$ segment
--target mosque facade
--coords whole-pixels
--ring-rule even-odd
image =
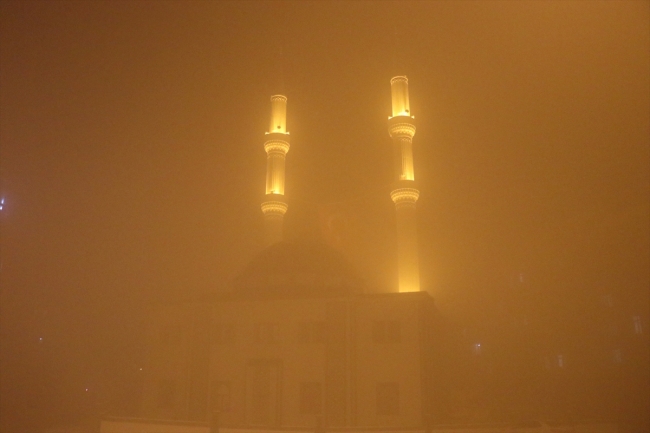
[[[436,365],[441,355],[436,349],[439,330],[434,302],[430,295],[420,290],[417,246],[416,205],[419,195],[414,176],[412,142],[415,131],[414,119],[410,112],[407,77],[398,76],[391,79],[392,113],[388,120],[388,131],[393,143],[395,159],[394,183],[390,195],[396,208],[398,276],[394,293],[379,293],[369,290],[337,251],[319,242],[287,242],[282,239],[284,216],[290,209],[284,197],[286,159],[291,146],[286,122],[287,98],[283,95],[272,95],[270,124],[264,143],[267,159],[266,194],[261,206],[265,224],[266,248],[254,258],[237,278],[230,293],[197,302],[169,305],[152,305],[149,309],[149,359],[143,393],[142,414],[143,418],[210,422],[232,427],[309,428],[316,426],[421,428],[429,423],[438,405]]]

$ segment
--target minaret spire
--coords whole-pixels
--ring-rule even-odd
[[[397,223],[398,269],[398,284],[399,292],[420,291],[416,217],[416,203],[419,197],[419,192],[415,184],[412,147],[412,139],[415,133],[415,122],[410,110],[408,87],[408,80],[406,76],[396,76],[391,79],[392,113],[388,121],[388,131],[393,143],[395,159],[394,184],[390,195],[396,207]]]
[[[269,129],[266,133],[266,140],[264,144],[264,148],[267,154],[267,170],[265,199],[261,206],[265,221],[265,242],[267,246],[283,240],[283,217],[289,207],[284,199],[285,181],[285,159],[290,147],[290,137],[286,127],[286,116],[287,98],[282,94],[276,94],[271,97],[271,112]],[[279,70],[279,86],[282,92],[282,79],[281,70]]]

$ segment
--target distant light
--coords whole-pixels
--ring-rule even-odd
[[[89,389],[87,388],[85,388],[85,390],[87,393]]]
[[[139,371],[142,371],[144,369],[141,367],[140,366]]]
[[[39,341],[43,341],[43,337],[39,337]]]

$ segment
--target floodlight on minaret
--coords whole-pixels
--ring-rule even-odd
[[[410,112],[408,85],[408,80],[406,76],[396,76],[391,79],[392,113],[388,120],[388,132],[393,141],[394,153],[394,184],[390,195],[396,207],[397,225],[398,271],[398,292],[411,292],[420,290],[416,218],[416,203],[419,197],[419,191],[416,187],[415,182],[412,146],[412,140],[416,130],[414,119]]]
[[[284,199],[285,181],[285,159],[290,147],[290,138],[286,128],[286,110],[287,98],[283,95],[272,95],[271,100],[271,116],[269,130],[266,134],[266,139],[264,146],[267,156],[266,196],[261,206],[265,220],[266,244],[270,245],[282,240],[283,219],[288,207]]]

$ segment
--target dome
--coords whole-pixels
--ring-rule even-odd
[[[234,281],[234,294],[243,296],[266,297],[317,297],[338,296],[361,292],[362,284],[361,280],[341,254],[332,248],[320,242],[279,242],[265,249],[249,263],[243,271]]]

